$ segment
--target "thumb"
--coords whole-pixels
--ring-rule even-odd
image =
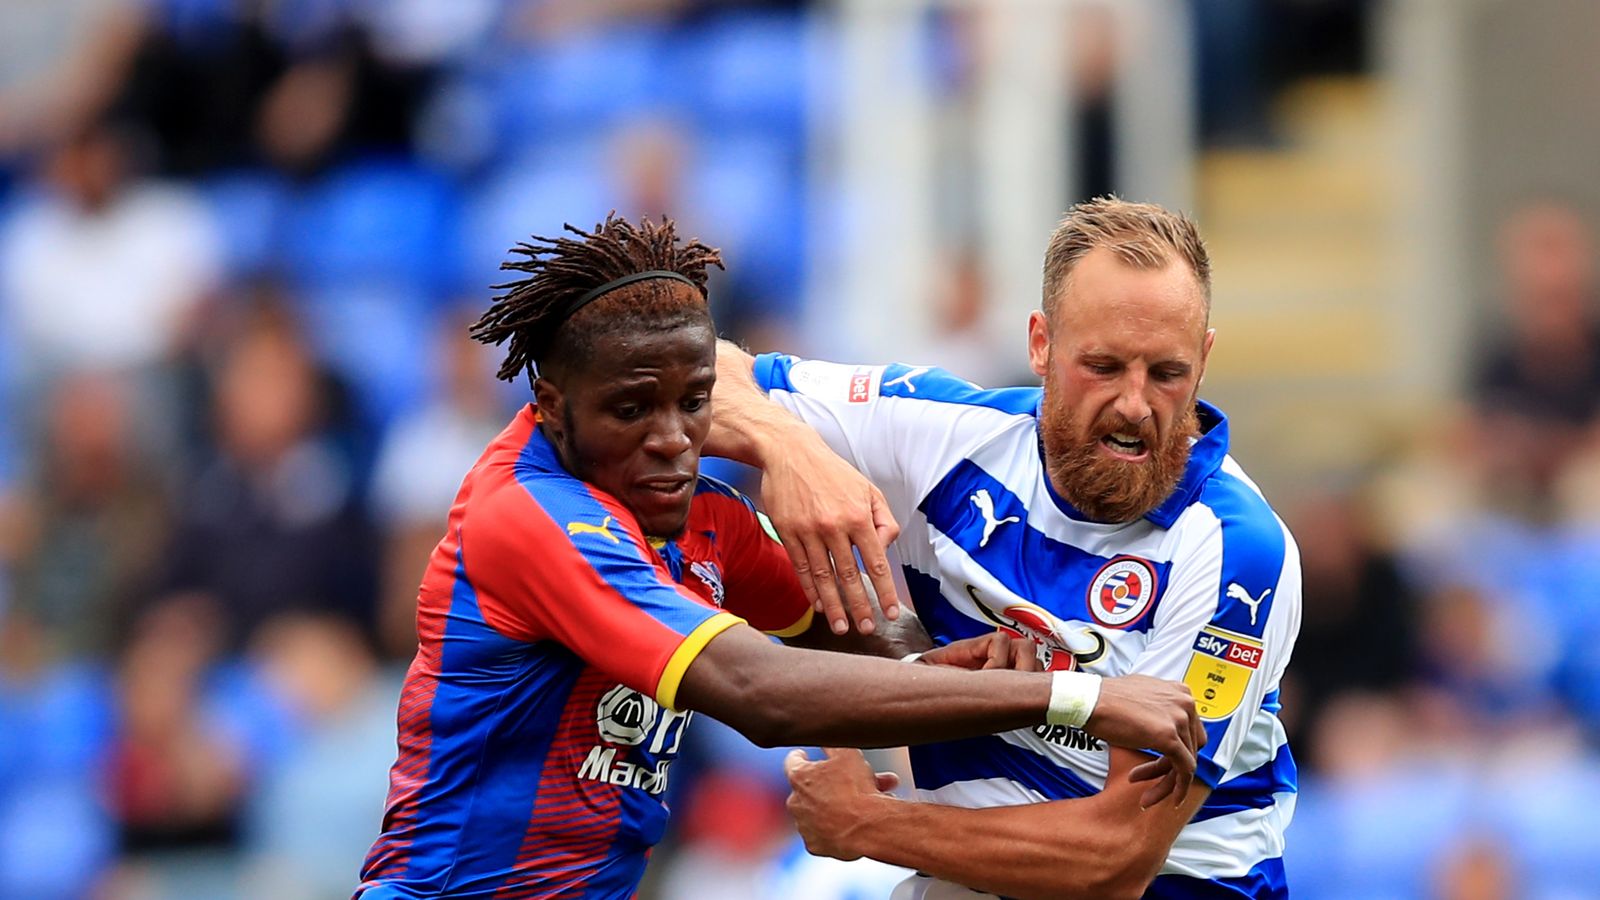
[[[803,767],[809,763],[804,750],[796,749],[791,751],[785,756],[784,763],[784,770],[786,777],[792,779],[796,773]]]
[[[875,530],[884,547],[888,547],[899,536],[900,528],[884,496],[874,485],[871,494],[870,509]]]

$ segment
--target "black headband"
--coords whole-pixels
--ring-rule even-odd
[[[568,304],[562,311],[557,320],[557,327],[585,306],[602,296],[616,289],[645,280],[668,279],[682,282],[698,289],[697,285],[689,278],[677,272],[664,270],[649,270],[625,276],[607,282],[587,292]]]

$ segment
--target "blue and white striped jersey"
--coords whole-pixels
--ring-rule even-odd
[[[1178,838],[1147,897],[1286,896],[1282,843],[1296,800],[1296,771],[1278,715],[1280,682],[1300,626],[1301,575],[1297,548],[1284,525],[1228,453],[1228,424],[1220,411],[1204,402],[1188,467],[1173,495],[1141,520],[1116,525],[1090,522],[1055,493],[1043,469],[1037,421],[1040,388],[984,390],[934,368],[848,366],[770,354],[757,358],[755,378],[774,400],[801,417],[882,490],[903,529],[896,545],[915,610],[937,643],[975,636],[1002,625],[1040,640],[1052,669],[1073,666],[1108,676],[1135,673],[1187,682],[1209,734],[1198,772],[1212,793]],[[1084,797],[1102,789],[1110,765],[1106,745],[1075,728],[1043,727],[911,749],[919,797],[944,804],[979,807]],[[897,892],[896,898],[976,897],[972,891],[920,877]]]

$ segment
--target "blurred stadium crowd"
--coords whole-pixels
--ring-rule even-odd
[[[399,677],[412,651],[415,584],[461,476],[526,393],[493,380],[494,355],[463,338],[508,247],[529,232],[594,222],[607,211],[672,215],[725,251],[730,269],[712,291],[720,327],[759,349],[795,344],[812,196],[806,116],[827,69],[827,16],[800,3],[667,0],[19,0],[0,10],[0,536],[0,897],[340,897],[348,894],[382,811]],[[1503,319],[1488,325],[1458,403],[1418,423],[1392,456],[1310,484],[1267,486],[1300,541],[1306,570],[1305,621],[1283,702],[1304,785],[1287,863],[1298,896],[1581,897],[1600,878],[1600,476],[1600,350],[1595,241],[1582,215],[1553,197],[1520,210],[1501,231]],[[675,771],[676,825],[646,890],[664,898],[868,896],[881,872],[811,868],[794,853],[777,759],[702,718],[692,754]],[[1358,36],[1361,3],[1197,2],[1207,140],[1270,142],[1263,98],[1292,65],[1359,66],[1360,52],[1286,53],[1311,30]]]

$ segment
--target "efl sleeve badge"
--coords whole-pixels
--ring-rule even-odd
[[[1263,644],[1250,638],[1208,626],[1199,632],[1184,679],[1194,696],[1199,718],[1212,721],[1226,719],[1236,711],[1242,700],[1251,677],[1263,658]]]

